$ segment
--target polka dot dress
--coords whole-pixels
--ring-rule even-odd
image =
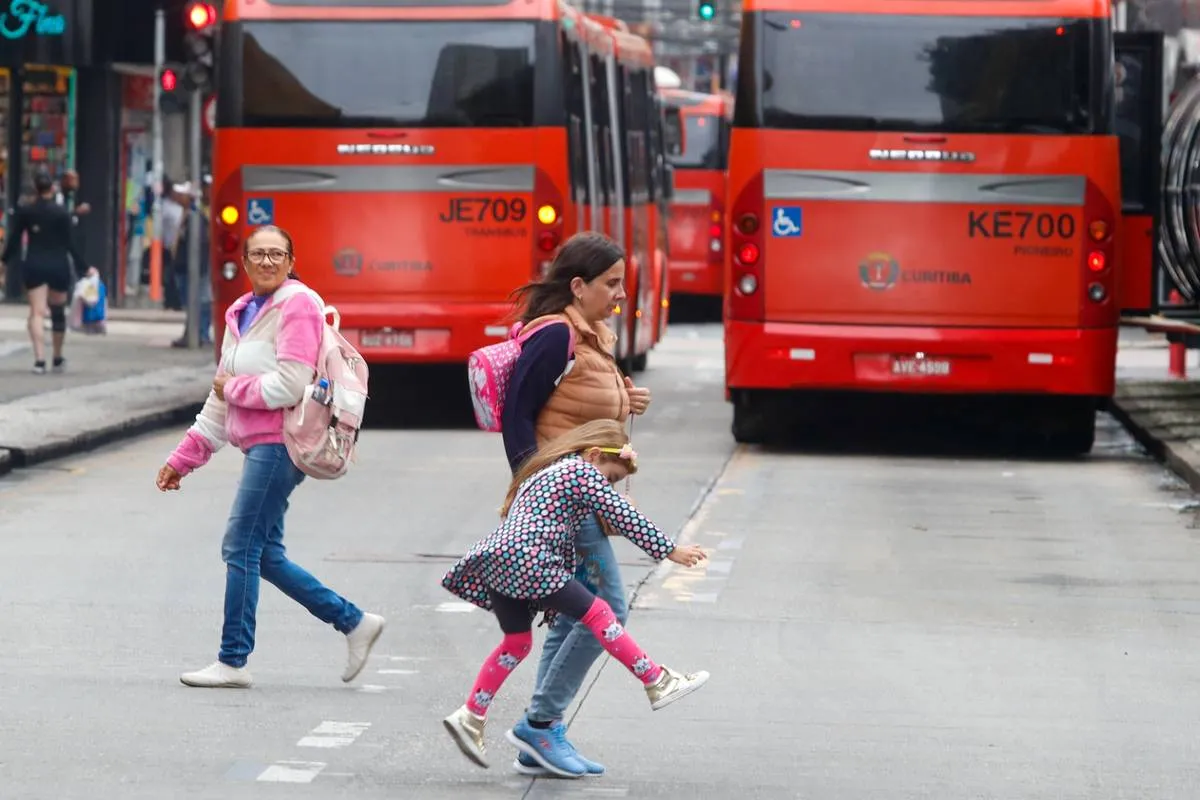
[[[444,575],[441,585],[456,596],[491,611],[488,588],[506,596],[534,601],[560,590],[573,579],[576,568],[575,538],[584,519],[594,513],[656,560],[661,561],[675,548],[675,543],[615,491],[601,471],[578,455],[567,456],[530,477],[519,491],[506,519],[494,532],[476,544]],[[547,612],[546,623],[551,621],[553,613]]]

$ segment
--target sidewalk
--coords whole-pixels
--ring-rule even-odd
[[[34,356],[25,330],[26,311],[23,307],[4,303],[0,307],[0,474],[94,447],[164,425],[184,423],[195,414],[207,395],[215,363],[211,348],[192,351],[171,348],[170,343],[181,335],[184,317],[180,312],[132,311],[114,313],[105,336],[90,336],[68,331],[64,353],[68,367],[63,374],[34,375],[31,371]],[[46,332],[48,361],[50,334]]]
[[[1187,379],[1173,379],[1168,376],[1168,347],[1164,336],[1130,328],[1122,329],[1121,350],[1118,357],[1117,384],[1112,411],[1150,453],[1164,462],[1196,490],[1200,492],[1200,352],[1193,350],[1187,353]]]

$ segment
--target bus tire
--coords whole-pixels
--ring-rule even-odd
[[[732,428],[732,434],[736,442],[740,444],[761,444],[765,442],[767,434],[769,421],[763,401],[752,393],[743,390],[735,393],[733,398],[734,402]]]
[[[1073,403],[1067,408],[1062,409],[1051,422],[1046,441],[1048,448],[1053,454],[1061,456],[1076,456],[1087,455],[1093,448],[1095,441],[1096,413],[1096,404],[1089,399]]]
[[[634,356],[631,362],[632,371],[636,373],[644,372],[647,368],[648,364],[648,357],[649,353],[647,352]]]

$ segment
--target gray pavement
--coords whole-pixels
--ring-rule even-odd
[[[785,452],[733,447],[722,392],[719,330],[674,327],[641,379],[655,391],[655,405],[633,432],[644,465],[632,488],[639,505],[666,528],[712,549],[712,560],[702,571],[655,567],[628,543],[618,542],[627,580],[637,594],[629,628],[657,659],[679,669],[708,668],[714,677],[701,692],[661,712],[651,712],[637,683],[613,662],[602,660],[573,721],[572,738],[610,774],[586,781],[524,780],[507,769],[513,753],[501,737],[532,689],[536,650],[492,706],[490,771],[469,764],[444,734],[439,719],[457,706],[498,633],[491,615],[466,609],[438,585],[446,566],[492,526],[507,477],[499,437],[472,430],[370,430],[356,472],[336,483],[307,482],[295,495],[288,521],[289,554],[358,604],[386,615],[390,623],[364,673],[350,688],[340,684],[344,641],[267,585],[263,588],[252,690],[218,691],[181,687],[178,672],[210,663],[218,643],[223,575],[218,548],[240,462],[226,451],[170,496],[155,492],[152,477],[183,428],[13,473],[0,483],[0,641],[0,795],[17,798],[396,798],[1076,798],[1195,798],[1198,780],[1194,641],[1200,633],[1190,490],[1153,461],[1107,416],[1093,456],[1072,462]]]

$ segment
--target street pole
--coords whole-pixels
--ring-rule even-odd
[[[155,76],[153,92],[152,175],[153,202],[151,230],[152,234],[149,285],[151,300],[158,305],[162,302],[163,258],[162,226],[163,216],[162,184],[163,180],[163,123],[161,106],[161,74],[165,59],[165,18],[163,9],[159,6],[155,15]]]
[[[208,232],[201,230],[201,215],[198,210],[198,197],[189,198],[188,215],[188,273],[187,347],[193,349],[199,348],[200,278],[200,237]],[[191,181],[195,192],[200,192],[203,183],[201,173],[201,137],[202,93],[198,88],[190,92],[190,106],[189,121],[190,145],[189,149]]]

